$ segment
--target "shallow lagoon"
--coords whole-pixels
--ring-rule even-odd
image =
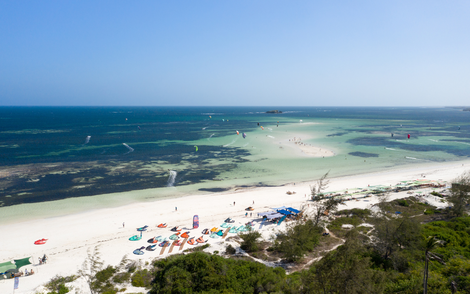
[[[0,148],[2,152],[2,167],[0,171],[2,220],[21,217],[26,218],[55,215],[166,197],[176,197],[198,193],[214,192],[253,186],[281,185],[289,183],[314,180],[329,170],[331,177],[378,171],[397,166],[466,159],[470,154],[470,112],[444,108],[277,108],[286,112],[282,114],[263,114],[272,108],[67,108],[14,108],[2,107],[0,111],[4,123],[0,135]],[[294,138],[306,145],[334,151],[335,157],[309,157],[293,142]],[[167,187],[170,171],[177,171],[173,187]],[[126,143],[135,150],[131,153],[122,143]],[[84,145],[87,136],[91,136],[90,142]]]

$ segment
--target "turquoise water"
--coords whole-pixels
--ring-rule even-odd
[[[281,185],[288,183],[314,180],[328,171],[334,177],[381,170],[402,165],[461,160],[470,157],[470,112],[447,108],[371,108],[205,107],[182,108],[174,107],[158,108],[128,107],[90,108],[2,107],[0,111],[1,124],[0,137],[1,165],[0,174],[0,204],[3,215],[13,215],[18,212],[41,215],[46,207],[62,207],[56,211],[79,211],[98,206],[102,207],[183,195],[222,191],[239,187]],[[294,137],[303,143],[334,152],[334,157],[308,157],[293,141]],[[270,109],[281,109],[283,114],[265,114]],[[145,189],[153,192],[131,192]]]

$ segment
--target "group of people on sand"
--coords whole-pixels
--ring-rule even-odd
[[[32,275],[34,274],[34,270],[32,269],[28,272],[27,268],[26,270],[25,268],[25,276]]]
[[[24,275],[25,276],[33,275],[34,274],[34,270],[32,268],[29,272],[26,268],[24,272],[22,272],[22,271],[14,273],[15,272],[11,272],[10,274],[10,278],[12,278],[19,277]],[[4,277],[5,278],[7,278],[5,274]]]

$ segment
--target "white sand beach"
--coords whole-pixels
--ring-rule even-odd
[[[58,217],[37,219],[0,226],[0,230],[2,238],[0,256],[0,262],[32,256],[34,264],[21,268],[30,270],[34,269],[35,275],[20,278],[19,288],[14,293],[36,293],[40,286],[56,275],[66,276],[76,274],[87,256],[87,251],[98,245],[105,264],[117,265],[126,254],[130,259],[148,261],[158,257],[161,249],[139,256],[132,254],[133,249],[148,245],[147,240],[155,236],[169,237],[172,233],[169,229],[174,226],[180,226],[191,232],[190,236],[199,237],[203,228],[219,227],[227,217],[234,218],[238,226],[254,219],[255,229],[262,230],[264,236],[269,236],[273,231],[283,227],[272,224],[260,227],[256,214],[262,212],[269,211],[271,207],[288,206],[298,209],[305,206],[308,210],[309,185],[315,183],[312,178],[312,182],[294,183],[286,186],[263,188],[250,188],[213,194],[190,196],[143,203],[136,203],[115,208],[99,209]],[[329,191],[335,191],[375,185],[395,185],[398,181],[422,179],[450,181],[460,175],[470,167],[470,161],[434,163],[404,167],[374,173],[330,179]],[[363,200],[351,200],[339,209],[356,207],[367,208],[378,202],[374,196]],[[210,250],[223,251],[225,239],[213,239],[205,237],[211,245]],[[13,279],[0,280],[0,293],[10,293],[13,289]],[[149,225],[141,241],[129,241],[129,237],[137,234],[136,228]],[[200,229],[192,229],[192,217],[198,214],[200,221]],[[38,258],[45,253],[49,258],[47,264],[39,265]],[[245,217],[245,209],[249,206],[253,207],[252,217]],[[48,239],[45,245],[34,245],[34,241],[43,238]],[[395,198],[410,196],[404,193],[391,194]],[[161,223],[167,223],[169,228],[161,229],[156,226]],[[287,195],[286,191],[296,191],[294,195]],[[175,247],[173,254],[182,252]],[[184,249],[193,247],[187,244]],[[167,252],[160,257],[167,257]],[[432,195],[429,201],[433,201]]]

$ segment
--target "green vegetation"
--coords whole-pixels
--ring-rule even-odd
[[[357,232],[353,230],[348,233],[347,240],[344,245],[339,247],[337,251],[332,251],[317,263],[312,266],[309,270],[302,272],[302,283],[303,287],[299,293],[383,293],[386,274],[382,270],[372,268],[371,258],[367,256],[367,250],[363,245]]]
[[[72,276],[63,277],[61,276],[56,276],[51,279],[45,286],[46,290],[47,289],[51,291],[46,294],[64,294],[69,292],[70,290],[69,288],[65,286],[65,283],[69,283],[72,282],[77,279],[77,276],[72,275]]]
[[[456,179],[455,179],[451,189],[451,196],[447,199],[452,205],[451,211],[452,215],[459,217],[460,216],[466,215],[470,208],[470,172],[466,172]]]
[[[226,254],[232,255],[236,253],[236,249],[231,245],[229,244],[226,248]]]
[[[360,218],[364,220],[368,218],[371,214],[371,211],[368,209],[364,209],[354,208],[352,209],[346,210],[342,210],[335,213],[336,215],[341,216],[349,216],[351,215]]]
[[[153,278],[152,274],[149,270],[145,269],[141,269],[143,270],[139,270],[135,271],[133,275],[132,274],[131,284],[136,287],[144,287],[148,288],[151,286],[151,282]]]
[[[239,236],[243,241],[240,247],[244,250],[248,252],[254,252],[259,250],[259,244],[258,240],[261,236],[260,232],[254,231],[248,231],[250,232],[238,234],[240,235]]]
[[[104,269],[99,271],[95,274],[95,278],[91,284],[90,287],[94,292],[99,293],[114,294],[118,292],[118,290],[115,286],[113,282],[113,276],[117,271],[117,269],[111,266],[109,266]]]
[[[409,207],[409,204],[406,199],[399,199],[395,201],[397,201],[397,202],[400,206]]]
[[[166,259],[154,262],[154,266],[156,270],[155,277],[150,294],[165,293],[276,293],[288,293],[289,288],[293,283],[292,279],[287,279],[285,272],[282,268],[271,268],[256,262],[223,258],[220,256],[198,252],[183,256],[173,256]]]
[[[312,220],[306,220],[302,219],[291,225],[287,226],[285,231],[277,235],[271,250],[281,253],[286,260],[290,262],[295,262],[300,260],[307,252],[311,252],[319,242],[320,234],[322,233],[323,229],[317,226],[315,226]]]
[[[369,232],[375,237],[369,238],[355,229],[347,230],[344,236],[346,242],[335,250],[327,253],[322,259],[295,273],[287,275],[282,268],[272,268],[256,262],[238,258],[226,258],[201,252],[172,256],[162,260],[157,260],[144,269],[134,263],[127,261],[116,267],[110,266],[97,270],[92,280],[93,293],[118,293],[125,290],[118,285],[131,282],[133,286],[149,288],[151,294],[164,293],[287,293],[296,294],[319,293],[353,294],[358,293],[423,293],[426,278],[427,293],[459,294],[470,293],[470,217],[459,217],[448,220],[420,224],[412,217],[385,213],[376,217],[368,216],[368,222],[373,223],[375,228]],[[304,231],[311,232],[317,230],[315,236],[321,235],[311,221],[296,222],[290,226],[286,233],[296,240],[304,240],[298,234]],[[46,284],[51,293],[67,293],[66,283],[73,281],[75,277],[56,277]],[[350,217],[338,218],[344,220],[360,219],[361,211]],[[289,240],[277,237],[278,245]],[[306,240],[311,246],[315,247],[315,240]],[[300,244],[286,243],[291,247],[296,248]],[[268,251],[278,250],[275,246]]]
[[[207,248],[210,247],[210,244],[204,244],[204,245],[191,248],[186,249],[182,252],[198,252],[202,251]]]
[[[435,191],[433,191],[429,194],[439,197],[441,197],[441,198],[445,196],[443,195],[442,194]]]

